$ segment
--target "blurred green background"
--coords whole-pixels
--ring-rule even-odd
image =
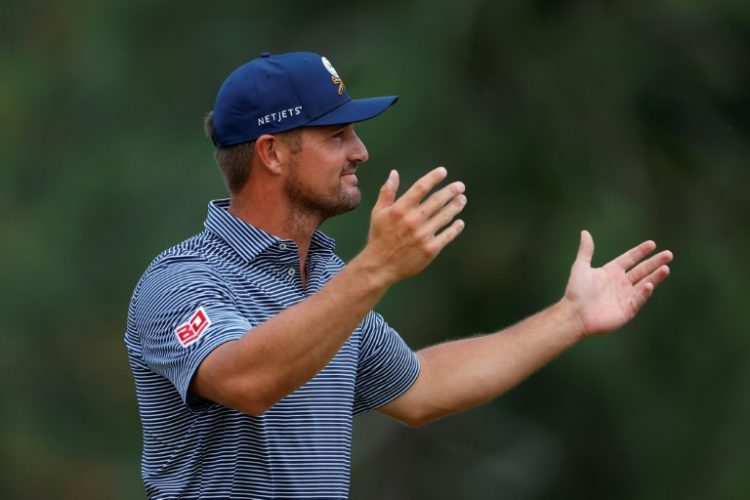
[[[390,168],[398,168],[407,184],[438,163],[467,184],[466,231],[426,272],[393,288],[378,307],[414,348],[505,326],[559,299],[582,227],[593,232],[598,265],[648,237],[675,252],[674,272],[635,321],[618,333],[581,343],[505,396],[481,408],[413,431],[376,414],[359,418],[355,432],[352,497],[360,499],[709,499],[750,499],[750,322],[748,318],[750,230],[750,5],[745,1],[611,1],[539,0],[260,2],[34,0],[0,5],[0,215],[1,229],[0,373],[5,387],[0,422],[0,498],[127,499],[144,497],[139,475],[140,425],[122,337],[129,296],[144,267],[160,250],[201,230],[208,200],[226,195],[201,123],[222,81],[233,68],[265,51],[314,50],[330,58],[354,97],[397,93],[402,100],[382,117],[357,127],[372,158],[361,170],[363,207],[326,224],[344,258],[351,258],[364,243],[372,203]]]

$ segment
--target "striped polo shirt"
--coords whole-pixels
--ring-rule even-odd
[[[228,199],[210,202],[204,231],[162,253],[151,263],[135,288],[128,314],[125,342],[134,379],[143,431],[142,475],[149,498],[254,499],[281,498],[348,498],[353,416],[380,406],[399,396],[414,382],[420,369],[416,356],[377,312],[369,312],[327,366],[315,377],[260,416],[253,417],[202,398],[189,390],[190,380],[203,359],[220,344],[241,338],[247,331],[321,289],[345,263],[333,253],[334,241],[318,230],[313,236],[306,266],[308,282],[304,287],[299,276],[299,258],[295,242],[278,238],[248,224],[228,213]]]

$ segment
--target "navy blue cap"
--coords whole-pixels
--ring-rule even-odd
[[[264,53],[259,57],[241,66],[231,73],[219,90],[213,112],[214,142],[217,147],[226,147],[254,140],[263,134],[273,134],[304,126],[319,126],[345,124],[363,121],[379,115],[396,102],[398,96],[388,96],[363,99],[351,99],[342,80],[326,58],[312,52],[296,52],[276,55]]]

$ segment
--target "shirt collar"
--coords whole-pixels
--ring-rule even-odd
[[[261,253],[273,245],[285,241],[274,235],[258,228],[229,213],[228,209],[230,204],[229,198],[209,201],[207,217],[205,221],[205,228],[220,237],[245,259],[250,262]],[[335,240],[319,230],[315,230],[311,242],[311,252],[315,250],[332,251],[335,247]]]

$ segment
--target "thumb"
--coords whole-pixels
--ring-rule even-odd
[[[399,183],[399,173],[394,169],[391,170],[387,179],[381,188],[378,198],[373,208],[373,213],[388,207],[394,203]]]
[[[580,243],[576,260],[584,263],[590,266],[594,251],[594,244],[593,239],[591,235],[587,230],[583,230],[581,233]]]

